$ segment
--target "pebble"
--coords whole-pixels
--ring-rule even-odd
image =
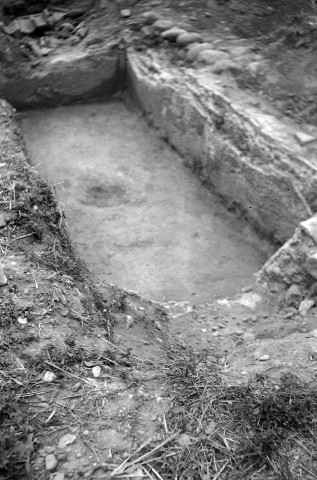
[[[153,24],[154,29],[162,32],[167,30],[170,29],[175,26],[174,23],[174,22],[168,20],[160,19],[156,21]]]
[[[99,365],[92,367],[92,374],[94,378],[99,378],[101,374],[101,367]]]
[[[123,18],[127,18],[131,16],[131,10],[129,9],[122,9],[120,12],[121,17]]]
[[[85,430],[84,429],[83,434],[87,436],[88,434],[89,436],[89,430]]]
[[[212,49],[212,45],[213,44],[204,42],[202,43],[195,43],[190,45],[187,51],[187,59],[192,62],[196,60],[200,52],[207,50],[211,50]]]
[[[3,268],[0,262],[0,286],[6,285],[8,281],[6,275],[5,276]]]
[[[127,328],[129,328],[133,325],[134,321],[133,317],[129,315],[128,316],[127,314],[126,319]]]
[[[160,15],[157,12],[153,11],[150,11],[143,13],[142,17],[147,25],[153,24],[155,22],[161,19]]]
[[[310,336],[311,336],[316,338],[317,336],[317,329],[314,330],[310,332]]]
[[[162,325],[157,319],[154,323],[155,326],[158,330],[162,330]]]
[[[268,354],[264,355],[263,355],[260,357],[259,358],[260,361],[266,361],[270,360],[270,355],[266,355]]]
[[[308,134],[301,132],[296,132],[294,135],[295,138],[300,145],[303,146],[310,144],[317,141],[317,137],[316,136],[312,136]]]
[[[17,320],[19,324],[23,325],[27,325],[28,323],[28,322],[27,318],[23,317],[18,317],[18,320]]]
[[[211,49],[199,53],[197,60],[200,62],[208,64],[213,64],[220,60],[229,59],[229,57],[228,53],[222,51]]]
[[[68,433],[60,437],[58,446],[61,448],[65,448],[66,446],[71,444],[74,443],[77,438],[76,435]]]
[[[184,33],[184,30],[178,27],[173,27],[163,32],[162,31],[161,36],[164,40],[165,39],[172,41],[175,41],[179,34]]]
[[[44,381],[49,383],[55,381],[57,377],[55,373],[50,371],[45,371],[43,377],[43,379]]]
[[[299,314],[302,316],[306,316],[308,312],[314,305],[315,304],[314,300],[310,299],[305,299],[303,300],[302,300],[299,306]]]
[[[77,382],[73,387],[73,391],[75,392],[79,390],[80,390],[80,389],[82,386],[81,382]]]
[[[45,458],[45,467],[47,471],[54,471],[58,464],[58,461],[55,455],[53,454],[48,454]]]
[[[190,44],[197,42],[202,42],[202,38],[203,39],[201,34],[193,32],[185,32],[183,33],[182,33],[178,36],[176,41],[178,45],[184,47]]]

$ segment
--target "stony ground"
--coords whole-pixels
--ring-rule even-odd
[[[133,293],[105,285],[100,293],[91,274],[75,253],[68,236],[62,211],[46,184],[27,167],[27,154],[11,108],[2,100],[0,111],[1,236],[0,305],[1,316],[0,375],[0,477],[4,479],[125,478],[196,478],[259,479],[316,478],[316,405],[315,384],[317,351],[314,264],[309,263],[311,277],[302,278],[304,289],[300,291],[283,278],[273,261],[270,271],[262,277],[262,285],[248,289],[235,298],[195,308],[188,304],[155,304]],[[77,17],[61,27],[62,32],[42,41],[31,35],[2,33],[3,49],[1,59],[6,75],[23,74],[24,70],[40,67],[43,58],[56,48],[84,41],[98,45],[105,34],[116,39],[125,28],[125,39],[141,49],[158,45],[177,62],[192,62],[186,49],[179,52],[169,38],[163,42],[159,28],[154,34],[141,15],[150,10],[172,19],[172,26],[181,19],[189,33],[221,38],[226,69],[234,70],[237,84],[275,101],[279,109],[299,122],[308,121],[314,125],[314,9],[309,2],[254,2],[90,2],[91,9],[87,15],[87,2],[76,2]],[[304,249],[298,253],[296,239],[289,249],[280,254],[290,276],[299,275],[301,262],[310,258],[306,251],[315,247],[309,230]],[[50,2],[6,2],[3,19],[6,25],[16,16],[38,10]],[[246,50],[235,51],[231,43],[238,35],[240,39]],[[184,334],[182,326],[185,315],[192,319],[192,327]],[[204,66],[211,57],[201,52]]]

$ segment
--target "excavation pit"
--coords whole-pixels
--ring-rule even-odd
[[[32,165],[56,190],[59,201],[64,207],[72,239],[82,257],[101,282],[109,283],[137,291],[147,298],[158,301],[188,301],[193,304],[212,303],[216,298],[232,296],[254,281],[254,275],[267,259],[273,248],[269,243],[259,238],[246,222],[227,210],[215,193],[211,191],[184,165],[181,157],[149,127],[139,113],[117,101],[29,111],[23,114],[21,124]]]

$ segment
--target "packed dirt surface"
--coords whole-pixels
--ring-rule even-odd
[[[254,281],[254,275],[273,251],[273,247],[258,238],[246,223],[225,209],[220,202],[182,163],[182,159],[144,123],[138,114],[127,109],[121,102],[33,111],[23,114],[22,128],[32,164],[49,183],[55,186],[59,200],[63,205],[73,241],[82,257],[101,281],[140,292],[143,296],[156,301],[189,301],[195,304],[209,303],[218,297],[231,296]]]

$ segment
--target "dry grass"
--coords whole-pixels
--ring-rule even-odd
[[[278,387],[264,377],[257,377],[247,385],[228,386],[224,381],[223,368],[217,361],[193,354],[186,355],[173,353],[164,367],[168,388],[173,396],[171,407],[164,417],[163,426],[166,436],[162,444],[151,449],[148,445],[142,448],[138,458],[134,456],[112,472],[112,476],[123,478],[135,471],[152,480],[186,479],[223,480],[251,479],[256,480],[278,480],[317,479],[317,433],[316,429],[317,411],[317,396],[316,385],[304,384],[290,374],[283,377]]]

